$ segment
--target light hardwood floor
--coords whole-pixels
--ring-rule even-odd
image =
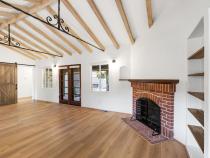
[[[0,106],[0,158],[81,158],[187,158],[187,154],[184,147],[175,141],[170,141],[155,145],[150,144],[142,138],[137,135],[137,133],[121,120],[122,117],[126,117],[126,114],[122,114],[110,112],[105,112],[83,108],[42,102],[33,103],[28,101],[14,105],[4,106]]]

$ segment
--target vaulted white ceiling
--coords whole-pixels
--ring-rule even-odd
[[[77,40],[56,30],[50,29],[44,24],[30,17],[25,18],[11,25],[12,35],[14,37],[24,45],[24,47],[51,52],[54,52],[63,54],[67,54],[66,51],[68,51],[69,56],[72,52],[72,55],[83,53],[88,53],[88,49]],[[104,19],[120,46],[125,45],[131,45],[130,41],[121,17],[116,4],[115,0],[94,0],[97,7],[101,13]],[[146,0],[122,0],[123,6],[128,19],[131,30],[134,38],[143,38],[144,32],[150,31],[149,30],[146,5]],[[110,47],[114,47],[113,43],[107,34],[96,16],[87,1],[88,0],[68,0],[72,5],[89,27],[105,48]],[[81,38],[95,45],[97,45],[87,32],[69,11],[63,3],[61,5],[61,16],[69,27]],[[152,0],[152,9],[154,21],[155,26],[155,22],[167,6],[173,0]],[[31,7],[35,1],[31,0],[4,0],[17,5],[17,7]],[[47,16],[51,15],[46,8],[33,15],[42,17],[45,20]],[[0,3],[0,12],[20,13],[15,10],[5,6]],[[55,0],[55,2],[49,6],[57,13],[57,3]],[[6,16],[0,16],[0,23],[4,23]],[[46,34],[41,34],[37,32],[37,28]],[[32,24],[36,28],[34,28],[26,23]],[[6,28],[5,28],[3,33],[7,33]],[[91,49],[95,50],[94,48],[90,47]],[[74,48],[71,48],[73,44]],[[44,55],[40,58],[42,58],[46,55]],[[59,46],[56,44],[57,42]]]

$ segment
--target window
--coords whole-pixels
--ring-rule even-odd
[[[109,91],[109,66],[107,65],[93,65],[92,68],[92,91],[97,92],[102,91],[100,92],[105,92]]]
[[[43,70],[43,88],[52,88],[53,86],[52,71],[52,69],[51,68],[47,68]]]

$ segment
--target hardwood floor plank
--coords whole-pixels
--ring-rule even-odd
[[[174,158],[178,157],[187,158],[187,154],[185,148],[175,141],[168,141],[160,144],[152,145],[140,136],[131,128],[120,119],[123,117],[127,117],[130,115],[111,112],[105,112],[98,110],[77,107],[53,103],[41,102],[36,102],[26,101],[14,105],[0,106],[0,157],[7,158],[54,158],[135,158],[163,158],[167,157]]]

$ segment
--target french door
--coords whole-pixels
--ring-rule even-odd
[[[61,66],[59,72],[59,77],[60,95],[59,97],[60,103],[66,104],[73,105],[81,106],[81,65],[69,65],[67,66]]]
[[[0,63],[0,105],[15,104],[17,103],[17,64],[12,64]]]

